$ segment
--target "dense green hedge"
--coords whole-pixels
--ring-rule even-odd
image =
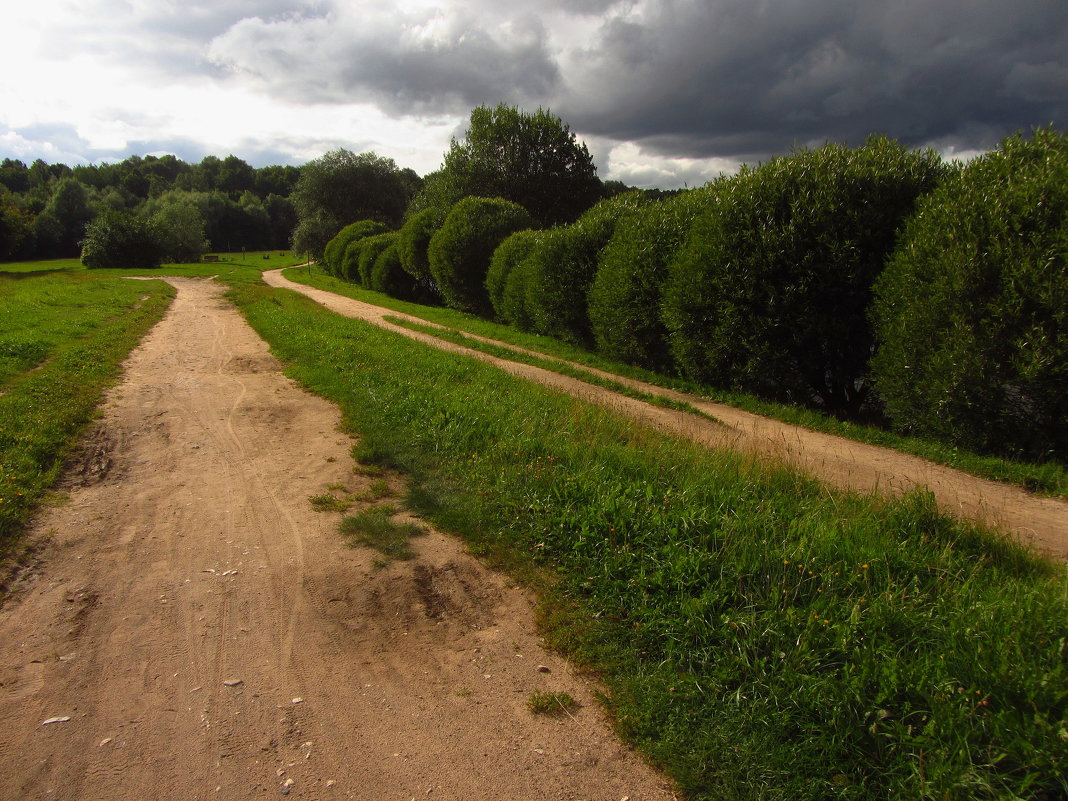
[[[527,229],[511,234],[495,250],[491,259],[486,278],[486,287],[489,298],[497,319],[513,325],[517,324],[505,307],[505,293],[510,274],[519,263],[528,257],[537,246],[542,233],[534,229]]]
[[[532,227],[533,221],[528,212],[517,204],[497,198],[468,197],[457,203],[449,212],[442,226],[431,238],[428,254],[431,273],[446,304],[453,308],[486,316],[492,316],[492,309],[485,286],[485,282],[492,254],[503,240],[514,232]]]
[[[397,237],[376,257],[370,273],[370,288],[399,299],[424,302],[428,299],[416,279],[403,269],[400,261]]]
[[[501,296],[501,315],[506,322],[522,331],[533,331],[533,323],[529,311],[527,298],[535,251],[540,247],[542,239],[549,235],[549,231],[532,231],[531,236],[532,242],[528,251],[517,259],[505,277],[503,290]]]
[[[702,382],[753,392],[772,398],[815,405],[838,415],[855,416],[863,409],[870,385],[865,381],[874,341],[867,318],[872,286],[893,247],[898,227],[912,213],[917,197],[934,188],[946,169],[934,151],[912,152],[885,138],[873,137],[860,149],[834,145],[793,153],[716,182],[708,189],[716,194],[716,211],[698,218],[671,268],[671,277],[665,289],[663,311],[676,361],[686,374]]]
[[[358,249],[356,263],[356,279],[359,284],[367,288],[372,288],[372,272],[378,258],[384,250],[393,244],[397,236],[396,232],[386,232],[367,237],[353,244]]]
[[[595,279],[588,294],[588,313],[597,350],[614,359],[660,371],[671,372],[673,367],[667,333],[660,316],[662,289],[668,275],[668,265],[682,245],[695,218],[711,208],[714,194],[706,189],[694,189],[652,204],[621,220],[601,256]]]
[[[372,220],[360,220],[346,226],[332,239],[328,242],[324,250],[323,262],[327,272],[338,277],[344,277],[344,256],[347,249],[350,244],[363,238],[385,232],[389,230],[385,224]]]
[[[873,316],[881,346],[873,362],[874,379],[892,423],[900,430],[997,453],[1068,459],[1068,137],[1042,128],[1028,141],[1018,135],[1007,139],[998,150],[968,163],[921,203],[877,288]]]
[[[425,209],[412,215],[398,231],[397,247],[401,267],[410,275],[433,297],[441,298],[430,270],[428,255],[429,244],[433,235],[443,224],[446,212],[439,207]]]
[[[537,332],[577,344],[593,344],[587,309],[587,294],[596,274],[599,254],[611,237],[619,220],[638,211],[648,202],[641,192],[627,192],[602,201],[587,211],[572,225],[551,229],[530,254],[527,279],[527,295],[528,313]]]

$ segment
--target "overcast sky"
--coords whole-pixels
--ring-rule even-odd
[[[451,136],[461,136],[471,107],[504,102],[532,110],[542,105],[561,116],[589,146],[602,178],[664,188],[703,183],[717,174],[803,146],[833,141],[859,144],[872,131],[962,158],[991,147],[1009,133],[1049,124],[1068,129],[1068,0],[526,0],[521,4],[498,0],[179,0],[35,0],[4,4],[0,61],[0,157],[79,163],[120,160],[130,155],[173,153],[189,162],[232,153],[254,164],[301,164],[332,149],[372,150],[424,175],[439,166]]]

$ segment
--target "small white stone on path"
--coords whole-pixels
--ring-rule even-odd
[[[41,725],[48,725],[56,723],[67,722],[72,719],[68,716],[60,716],[47,719],[43,721]]]
[[[535,668],[537,672],[546,673],[550,673],[551,669],[545,665],[539,665]]]
[[[239,679],[229,679],[223,681],[224,686],[233,687],[243,684],[243,680]]]
[[[292,703],[295,704],[299,704],[304,702],[304,699],[301,697],[296,697],[292,699]]]
[[[111,742],[113,738],[109,737],[102,739],[98,745],[98,747],[102,747],[106,745]]]

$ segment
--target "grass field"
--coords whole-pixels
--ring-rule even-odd
[[[1064,569],[1039,561],[1001,538],[940,516],[924,494],[892,503],[833,492],[799,475],[755,466],[733,454],[708,452],[633,425],[602,410],[519,380],[473,360],[436,351],[326,311],[296,294],[247,284],[230,295],[299,381],[341,405],[348,426],[360,434],[359,460],[398,467],[412,477],[409,503],[440,526],[468,538],[472,548],[540,587],[548,639],[602,675],[611,693],[608,702],[622,732],[680,781],[690,799],[1061,798],[1068,794],[1068,586]]]
[[[403,302],[327,275],[318,268],[288,271],[287,275],[291,280],[370,302],[464,332],[490,338],[557,358],[664,387],[690,393],[799,426],[897,450],[911,454],[985,478],[1014,484],[1033,492],[1068,499],[1068,467],[1055,461],[1038,464],[1015,461],[972,453],[936,442],[901,436],[884,429],[842,421],[809,409],[765,401],[753,396],[730,392],[662,375],[606,359],[590,352],[547,337],[524,333],[512,328],[453,310]],[[436,331],[435,335],[455,341],[455,336]],[[538,364],[565,373],[564,368]],[[467,341],[466,346],[482,348]]]
[[[69,269],[6,270],[7,265],[0,265],[0,434],[0,563],[18,547],[17,532],[55,481],[69,450],[92,417],[105,389],[117,378],[122,361],[149,328],[161,318],[173,295],[173,289],[161,281],[136,282]]]
[[[207,277],[217,275],[232,285],[259,283],[262,270],[294,265],[300,260],[283,251],[265,253],[217,254],[217,263],[166,265],[155,271],[109,270],[87,271],[76,258],[0,264],[0,423],[0,563],[10,557],[17,532],[55,480],[70,448],[91,418],[105,388],[115,379],[122,361],[149,328],[160,319],[175,292],[163,282],[124,282],[124,276],[182,275]]]
[[[258,283],[259,264],[178,267],[188,275],[212,266],[227,269],[230,296],[300,382],[339,404],[350,429],[359,435],[358,460],[399,468],[412,479],[408,504],[441,527],[465,537],[473,550],[540,590],[546,639],[603,677],[618,728],[678,780],[690,799],[1054,799],[1068,795],[1068,574],[1004,540],[941,516],[922,493],[892,502],[833,492],[796,473],[757,466],[732,453],[710,453],[464,357],[447,354],[325,310],[305,298]],[[12,543],[24,518],[40,500],[127,352],[162,314],[173,292],[164,282],[122,282],[119,272],[52,268],[0,271],[0,342],[12,343],[0,390],[0,543]],[[354,536],[365,536],[371,522],[354,526]]]
[[[209,277],[218,276],[222,281],[233,282],[258,281],[258,276],[266,270],[292,266],[301,263],[302,258],[287,251],[262,251],[245,253],[224,253],[208,254],[215,257],[217,261],[182,264],[165,264],[155,270],[93,270],[93,275],[134,276],[166,275],[197,277]],[[76,259],[61,259],[24,262],[0,263],[0,274],[7,273],[48,273],[60,271],[69,272],[90,272]]]

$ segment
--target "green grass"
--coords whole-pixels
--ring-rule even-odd
[[[662,407],[686,412],[713,422],[718,422],[714,417],[703,412],[688,403],[634,389],[624,384],[575,367],[565,362],[536,356],[520,351],[475,339],[453,329],[446,329],[415,323],[405,318],[386,316],[386,320],[400,326],[506,360],[537,367],[582,381],[589,384],[607,389],[617,394]]]
[[[302,262],[304,258],[285,251],[261,251],[246,253],[216,253],[218,261],[186,264],[165,264],[155,270],[92,270],[92,275],[131,276],[163,276],[208,277],[217,276],[228,283],[259,283],[262,271],[293,266]],[[77,259],[62,259],[25,262],[0,263],[0,275],[6,273],[19,274],[34,273],[43,274],[59,271],[71,273],[90,273]]]
[[[442,352],[323,309],[295,293],[248,285],[230,294],[296,379],[340,405],[348,427],[362,437],[358,452],[365,462],[402,469],[411,481],[407,503],[441,527],[464,536],[472,549],[540,588],[547,639],[602,675],[619,729],[676,778],[690,799],[1063,798],[1068,790],[1068,575],[1003,539],[939,514],[927,494],[890,502],[834,492],[796,473],[761,467],[730,453],[711,453],[465,357]]]
[[[1068,499],[1068,466],[1055,462],[1036,464],[971,453],[942,443],[902,436],[881,428],[843,421],[810,409],[771,402],[749,395],[721,390],[612,361],[574,346],[546,337],[520,332],[515,329],[453,310],[426,306],[400,301],[324,274],[319,268],[288,271],[286,275],[291,280],[359,299],[414,316],[467,333],[485,337],[557,358],[663,387],[693,394],[788,423],[908,453],[988,479],[1011,483],[1033,492]]]
[[[535,691],[528,696],[527,706],[530,711],[535,714],[555,716],[570,713],[578,708],[579,704],[571,695],[565,692],[541,691]]]
[[[418,526],[411,523],[398,523],[392,519],[398,511],[389,505],[368,508],[341,521],[340,530],[349,540],[351,544],[363,545],[377,549],[386,559],[408,560],[416,556],[409,540],[426,532]]]
[[[17,549],[19,532],[55,480],[69,450],[92,417],[106,387],[116,381],[122,361],[149,328],[161,318],[175,292],[163,282],[134,282],[77,271],[48,271],[0,273],[0,369],[0,558]]]
[[[352,504],[352,500],[346,497],[339,497],[329,492],[316,495],[310,496],[309,501],[313,509],[318,512],[345,512]]]

